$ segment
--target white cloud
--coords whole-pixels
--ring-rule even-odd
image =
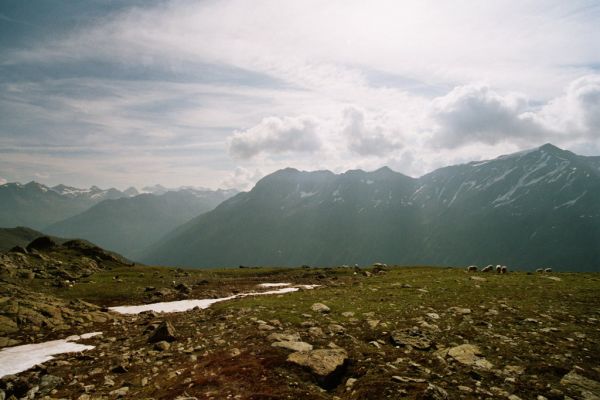
[[[512,141],[530,143],[534,143],[549,132],[536,122],[529,111],[530,107],[525,96],[515,93],[501,94],[484,85],[467,85],[457,87],[445,96],[436,98],[432,101],[430,115],[435,125],[433,129],[433,145],[443,147],[457,147],[474,142],[489,144],[495,144],[502,141]]]
[[[265,175],[258,169],[251,170],[241,167],[237,167],[227,178],[222,181],[222,186],[226,188],[234,188],[240,190],[248,190],[258,181]]]
[[[559,131],[562,135],[562,140],[575,139],[592,140],[596,140],[600,138],[600,74],[583,76],[569,84],[563,95],[551,101],[540,110],[536,115],[537,120],[544,125],[552,129]]]
[[[303,116],[298,117],[269,117],[265,118],[257,125],[244,131],[236,131],[229,140],[229,151],[235,157],[243,159],[251,158],[259,154],[264,153],[312,152],[318,150],[321,144],[317,131],[318,127],[318,123],[313,117]]]
[[[352,151],[360,155],[367,156],[380,156],[389,153],[402,147],[397,132],[389,130],[384,121],[367,120],[367,117],[364,111],[354,107],[348,107],[343,112],[343,120],[342,133],[348,141],[348,148]]]

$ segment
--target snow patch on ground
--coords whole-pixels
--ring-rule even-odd
[[[278,287],[289,286],[292,284],[290,283],[262,283],[257,285],[258,287],[262,287],[266,288],[271,287]]]
[[[19,373],[27,370],[37,365],[53,359],[53,356],[65,353],[81,352],[87,350],[91,350],[95,346],[72,343],[78,340],[90,338],[102,334],[101,332],[96,332],[85,334],[80,336],[76,335],[70,336],[65,339],[57,340],[34,344],[30,344],[5,348],[0,351],[0,377]]]
[[[111,307],[110,310],[123,314],[137,314],[148,311],[161,312],[165,313],[182,312],[188,311],[196,307],[203,309],[207,308],[216,303],[242,297],[263,295],[282,294],[298,291],[300,289],[312,289],[320,285],[298,285],[294,287],[289,287],[261,292],[252,292],[214,299],[205,299],[185,300],[168,302],[164,302],[133,306],[125,306]]]
[[[307,192],[301,191],[300,193],[300,197],[302,198],[311,197],[317,194],[317,192]]]

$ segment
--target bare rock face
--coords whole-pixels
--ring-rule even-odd
[[[288,356],[287,361],[299,365],[308,369],[316,377],[319,384],[327,388],[335,387],[339,382],[348,357],[347,352],[343,349],[340,348],[336,349],[320,349],[304,352],[294,352]]]
[[[148,340],[149,343],[155,343],[163,341],[170,342],[176,341],[175,330],[171,323],[167,321],[162,322],[150,336]]]
[[[464,365],[473,366],[484,369],[490,369],[494,366],[488,361],[485,358],[481,357],[482,354],[480,350],[477,346],[469,344],[464,344],[454,347],[450,348],[448,351],[448,355],[453,358],[457,361]]]
[[[579,392],[584,400],[600,400],[600,382],[590,379],[578,374],[576,370],[572,370],[560,380],[561,385],[565,386],[577,392]]]

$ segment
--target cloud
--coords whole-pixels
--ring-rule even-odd
[[[259,169],[251,170],[241,167],[237,167],[230,175],[230,176],[223,180],[222,185],[225,188],[234,188],[240,190],[246,190],[252,187],[257,181],[261,179],[264,175]]]
[[[364,111],[354,107],[349,107],[343,110],[343,122],[342,133],[348,141],[348,148],[352,151],[360,155],[367,156],[380,156],[391,152],[401,147],[397,133],[392,131],[377,121],[372,120],[368,120]]]
[[[269,117],[265,118],[257,125],[244,131],[236,131],[229,140],[229,153],[235,157],[242,159],[248,159],[262,153],[279,154],[284,153],[307,152],[312,152],[317,150],[321,147],[321,142],[317,132],[318,127],[318,123],[313,117],[303,116],[298,117]]]
[[[564,139],[598,139],[600,131],[600,74],[594,74],[581,77],[570,83],[566,89],[563,95],[551,101],[540,110],[535,116],[538,121],[542,124],[561,133]]]
[[[547,135],[551,132],[543,127],[529,110],[528,102],[524,95],[513,93],[501,94],[484,85],[466,85],[455,88],[444,96],[436,98],[432,101],[430,111],[430,118],[435,125],[433,129],[433,146],[452,148],[475,142],[487,144],[495,144],[502,141],[512,140],[519,142],[536,142],[543,134]]]

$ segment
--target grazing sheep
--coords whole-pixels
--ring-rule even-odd
[[[552,272],[552,268],[545,268],[544,271],[546,273],[550,273]]]
[[[502,266],[501,269],[501,273],[504,274],[508,272],[507,266]]]
[[[497,265],[496,268],[496,273],[501,273],[502,266],[501,265]]]
[[[540,268],[536,269],[537,274],[538,273],[542,273],[546,271],[542,268]]]
[[[474,265],[470,266],[467,267],[467,272],[476,272],[478,271],[478,267]]]
[[[491,265],[486,266],[485,268],[483,268],[481,272],[491,272],[493,270],[493,266]]]

